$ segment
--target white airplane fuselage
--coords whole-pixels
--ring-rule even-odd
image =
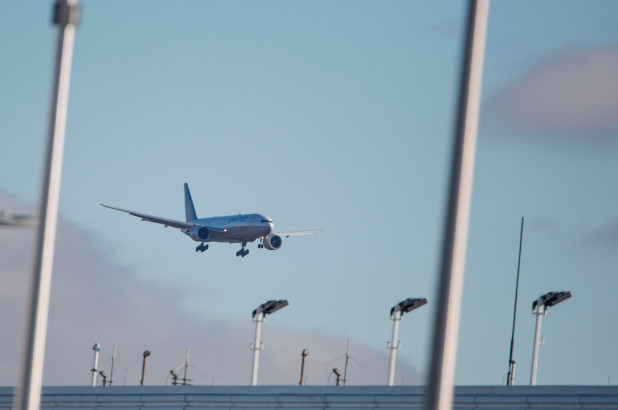
[[[257,239],[266,237],[272,233],[274,226],[272,220],[266,216],[261,214],[237,214],[237,215],[203,218],[187,221],[196,225],[194,229],[181,229],[182,232],[198,242],[229,242],[233,243],[252,242]],[[205,228],[219,228],[217,230]]]

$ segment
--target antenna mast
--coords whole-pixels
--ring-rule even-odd
[[[187,373],[189,365],[189,359],[190,347],[187,348],[187,349],[184,374],[183,382],[183,386],[186,386],[187,384],[188,379],[187,378]]]
[[[113,347],[113,351],[111,367],[110,375],[109,386],[112,386],[114,368],[116,360],[116,343],[114,343]]]
[[[510,347],[509,364],[509,370],[507,374],[507,386],[513,386],[515,367],[515,362],[513,359],[514,335],[515,329],[516,313],[518,294],[518,288],[520,272],[520,268],[522,247],[523,235],[524,221],[524,217],[522,217],[521,224],[520,237],[519,250],[517,271],[516,288],[515,292],[514,311],[513,318],[512,335]]]
[[[347,343],[347,348],[345,358],[345,362],[343,380],[343,386],[347,385],[346,384],[347,376],[347,372],[348,364],[350,356],[350,338],[348,338]]]

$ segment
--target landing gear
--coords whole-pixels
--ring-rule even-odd
[[[199,251],[203,252],[209,248],[209,245],[205,245],[203,242],[198,246],[196,248],[196,252],[200,252]]]
[[[249,254],[249,250],[245,248],[247,244],[247,242],[245,241],[243,241],[241,250],[239,250],[236,254],[237,258],[239,256],[244,257]]]
[[[263,237],[260,238],[260,243],[258,244],[258,248],[264,248],[263,241]]]

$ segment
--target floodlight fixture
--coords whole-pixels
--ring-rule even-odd
[[[340,386],[341,376],[342,374],[340,369],[334,367],[333,372],[336,376],[336,386]]]
[[[98,373],[102,376],[103,380],[103,386],[106,386],[107,384],[107,375],[105,371],[102,370]]]
[[[261,305],[252,312],[252,317],[254,318],[261,313],[265,316],[273,313],[281,309],[289,304],[287,300],[269,300]]]
[[[178,384],[178,380],[179,376],[176,370],[171,370],[170,373],[172,376],[172,385],[176,386]]]
[[[393,321],[393,328],[392,341],[387,342],[387,347],[391,352],[387,385],[392,387],[394,380],[395,367],[396,357],[396,351],[400,348],[401,342],[397,341],[399,322],[402,320],[403,314],[411,311],[427,304],[427,298],[409,298],[400,302],[391,308],[390,316]]]
[[[424,305],[428,303],[426,298],[409,298],[402,301],[398,303],[398,304],[391,308],[391,317],[398,311],[403,315],[403,313],[407,313]]]
[[[147,350],[143,352],[143,357],[146,358],[151,355],[151,352]]]
[[[559,292],[549,292],[543,295],[533,302],[532,306],[533,312],[539,304],[546,308],[554,306],[563,301],[571,297],[572,296],[570,291],[563,291]]]
[[[253,362],[251,384],[254,387],[257,383],[257,377],[259,361],[259,353],[263,348],[263,342],[261,342],[261,324],[265,321],[265,316],[273,313],[283,308],[289,304],[287,300],[269,300],[252,311],[252,320],[256,323],[255,338],[255,342],[250,344],[250,348],[253,352]]]
[[[530,385],[532,386],[536,385],[536,378],[538,366],[538,360],[539,346],[544,343],[541,340],[541,319],[546,313],[549,307],[554,306],[571,297],[572,296],[570,291],[563,291],[559,292],[553,291],[555,292],[549,292],[541,296],[532,303],[533,314],[537,316],[533,349],[533,355],[531,369]]]

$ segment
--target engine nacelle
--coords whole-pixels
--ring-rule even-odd
[[[267,237],[264,238],[263,244],[266,249],[271,250],[276,250],[280,248],[282,244],[282,238],[278,235],[270,233]]]
[[[191,230],[189,235],[193,240],[198,241],[206,241],[210,238],[211,234],[207,227],[201,226],[196,226]]]

